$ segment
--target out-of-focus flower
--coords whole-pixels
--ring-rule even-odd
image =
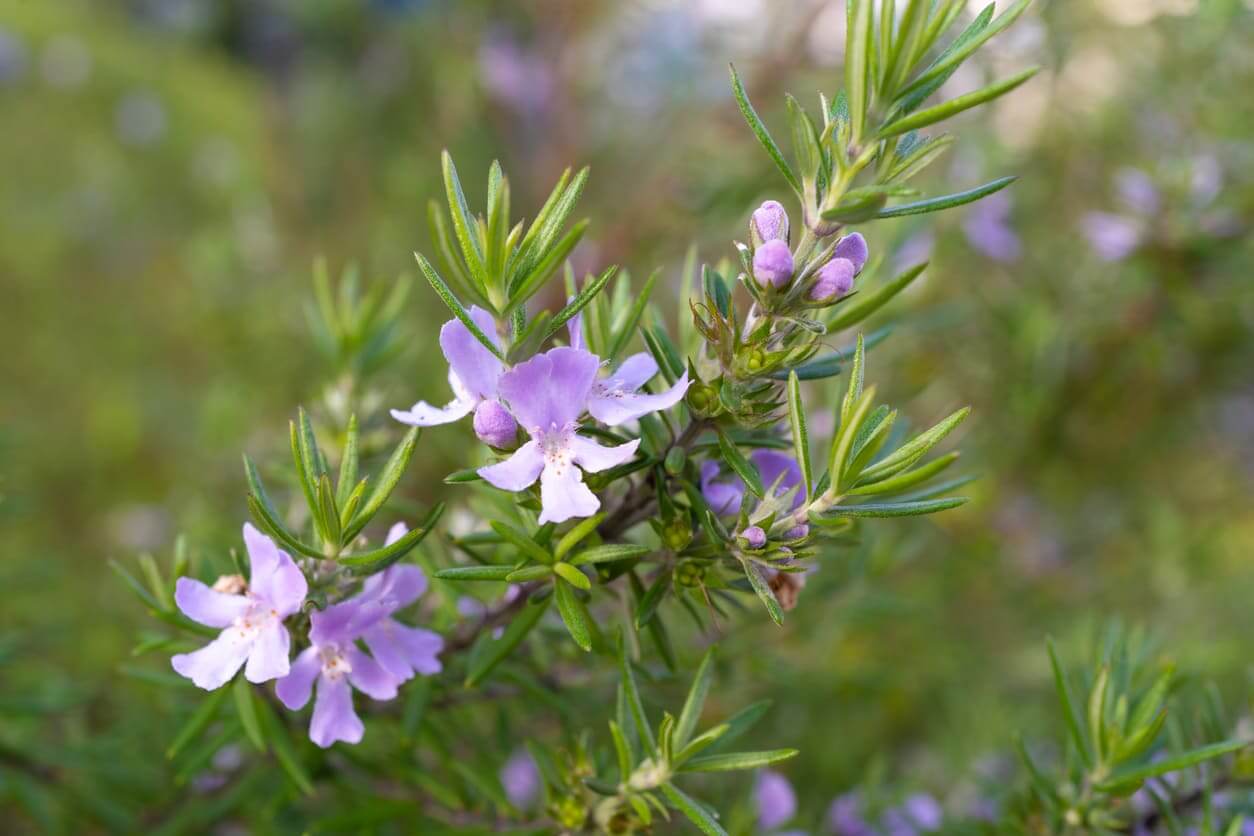
[[[416,426],[431,426],[454,422],[475,411],[475,429],[481,440],[493,446],[503,447],[509,444],[513,436],[508,426],[513,420],[497,401],[499,382],[505,368],[503,363],[477,339],[461,321],[455,318],[442,325],[439,338],[442,351],[449,365],[448,381],[454,393],[454,400],[442,408],[420,401],[408,410],[391,410],[391,415],[400,422]],[[494,344],[500,346],[493,317],[481,307],[473,306],[469,312],[471,319]]]
[[[166,133],[167,123],[166,111],[160,100],[153,94],[145,92],[135,92],[124,96],[115,110],[115,129],[119,138],[124,144],[136,147],[150,146],[160,141]]]
[[[754,251],[753,260],[753,271],[755,279],[761,287],[782,288],[791,280],[794,268],[793,256],[787,243],[777,238],[766,242]]]
[[[523,49],[510,37],[500,32],[486,38],[479,51],[479,67],[483,84],[490,94],[521,113],[534,116],[544,113],[551,104],[556,87],[553,71],[540,55]]]
[[[862,797],[856,792],[850,792],[840,796],[833,801],[828,810],[826,820],[827,826],[835,836],[873,836],[875,832],[864,816]]]
[[[967,213],[962,225],[967,240],[974,248],[989,258],[1003,262],[1015,262],[1022,256],[1022,241],[1009,222],[1011,203],[1005,192],[998,192],[976,203]]]
[[[26,48],[22,41],[15,35],[4,29],[0,29],[0,84],[8,83],[16,80],[22,76],[27,68],[28,56]]]
[[[182,577],[176,581],[175,601],[181,611],[192,620],[210,627],[223,628],[218,638],[196,652],[175,655],[171,660],[174,670],[203,689],[214,690],[229,681],[242,666],[249,682],[258,683],[285,676],[289,671],[290,636],[282,621],[299,609],[307,592],[307,580],[290,557],[250,524],[244,524],[243,535],[251,566],[251,576],[246,593],[235,594],[214,590],[198,580]]]
[[[701,466],[701,488],[703,497],[715,513],[722,515],[735,513],[739,508],[746,488],[742,480],[733,474],[724,474],[716,462],[708,461]],[[758,448],[750,454],[749,459],[758,471],[764,485],[768,489],[778,481],[774,496],[782,497],[802,483],[802,476],[799,464],[791,457],[773,450]],[[793,499],[790,510],[794,510],[805,501],[804,492],[799,488]]]
[[[758,773],[754,788],[754,799],[759,827],[765,831],[774,830],[792,819],[796,815],[797,805],[795,793],[789,781],[781,773],[764,769]]]
[[[1152,178],[1141,169],[1126,167],[1119,170],[1115,176],[1115,187],[1119,200],[1127,211],[1144,216],[1157,214],[1161,204],[1160,193]]]
[[[1190,190],[1194,203],[1199,206],[1205,206],[1211,204],[1218,196],[1223,186],[1223,170],[1221,164],[1215,156],[1208,154],[1203,154],[1196,157],[1193,161],[1190,177]]]
[[[631,458],[639,444],[638,439],[610,449],[577,434],[577,420],[587,407],[600,363],[596,356],[586,351],[559,346],[518,365],[500,378],[500,393],[515,416],[532,438],[505,461],[478,469],[478,474],[495,487],[511,491],[521,491],[540,480],[542,510],[539,522],[559,522],[596,513],[601,503],[583,481],[580,467],[589,472],[598,472],[619,465]]]
[[[524,809],[530,806],[538,796],[541,786],[541,777],[534,760],[525,749],[519,749],[513,753],[502,768],[500,774],[501,783],[510,802],[517,808]]]
[[[887,836],[915,836],[920,833],[932,832],[938,830],[942,824],[943,813],[938,802],[928,794],[913,794],[899,806],[885,812],[882,823]]]
[[[438,656],[444,647],[443,637],[432,631],[404,624],[393,618],[392,614],[416,601],[427,589],[427,580],[421,568],[411,564],[397,564],[366,579],[358,599],[371,603],[375,610],[375,620],[362,628],[360,635],[373,656],[386,671],[403,682],[417,674],[432,675],[443,670]],[[404,523],[397,523],[390,529],[385,545],[395,542],[409,530]]]
[[[1113,262],[1124,260],[1134,252],[1140,244],[1143,234],[1143,225],[1139,220],[1120,215],[1104,212],[1090,212],[1085,214],[1080,228],[1096,254],[1104,261]]]
[[[49,40],[43,49],[40,58],[40,67],[44,80],[55,88],[70,89],[81,87],[90,77],[92,66],[92,58],[85,45],[79,38],[69,34],[57,36]]]

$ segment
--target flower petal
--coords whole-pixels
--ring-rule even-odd
[[[443,325],[438,340],[451,369],[470,393],[478,400],[496,397],[498,381],[504,368],[502,362],[479,341],[460,320],[454,318]],[[496,330],[496,324],[491,314],[476,305],[469,310],[471,318],[496,346],[500,345]]]
[[[386,670],[374,659],[355,647],[350,647],[345,652],[350,668],[349,679],[353,687],[376,700],[389,700],[395,698],[397,694],[398,679]]]
[[[311,627],[309,636],[312,642],[319,645],[351,643],[380,618],[386,617],[391,612],[376,595],[363,593],[310,614]]]
[[[290,636],[287,630],[278,619],[273,619],[262,627],[251,650],[245,670],[245,676],[250,682],[260,683],[285,676],[290,672]]]
[[[569,347],[557,347],[516,366],[501,377],[500,394],[508,403],[511,412],[529,433],[555,425],[560,428],[574,421],[583,412],[600,364],[599,358],[589,352]]]
[[[188,618],[207,626],[221,628],[229,626],[237,618],[245,614],[250,606],[246,595],[232,595],[216,591],[199,581],[188,577],[181,577],[176,580],[175,601],[178,607]]]
[[[633,392],[637,390],[652,378],[658,371],[658,365],[652,356],[646,352],[640,352],[626,358],[613,373],[610,377],[610,381],[617,384],[617,388],[623,388]]]
[[[705,461],[701,469],[701,492],[708,505],[716,514],[721,515],[736,513],[740,506],[746,489],[742,480],[731,474],[723,474],[717,462]]]
[[[340,676],[332,677],[324,674],[318,678],[316,699],[310,726],[310,739],[318,746],[326,748],[338,741],[354,744],[360,742],[364,732],[364,725],[353,708],[351,689],[347,678]]]
[[[525,444],[506,460],[496,464],[479,468],[477,472],[486,481],[498,488],[509,491],[520,491],[532,485],[539,477],[544,464],[544,458],[539,443],[533,440]]]
[[[760,474],[763,483],[768,489],[779,480],[779,484],[775,492],[776,496],[784,496],[791,490],[802,483],[802,475],[800,467],[796,460],[790,456],[771,450],[760,448],[750,453],[750,458]],[[804,488],[795,491],[792,508],[798,507],[804,500]]]
[[[627,461],[633,456],[640,443],[639,438],[613,447],[605,447],[587,438],[572,434],[568,443],[574,461],[587,472],[599,472],[614,467]]]
[[[259,532],[250,523],[244,525],[244,537],[251,564],[250,592],[256,597],[269,603],[278,613],[280,617],[285,617],[298,610],[303,602],[308,589],[304,575],[287,554],[279,550],[274,541]]]
[[[582,327],[582,312],[578,312],[567,321],[568,343],[571,348],[580,349],[585,349]],[[568,295],[567,300],[568,304],[573,301],[575,297]]]
[[[313,682],[321,671],[321,661],[318,648],[311,646],[300,653],[291,665],[289,673],[276,682],[276,695],[288,710],[299,710],[308,702],[311,695]]]
[[[572,464],[563,465],[545,466],[541,476],[541,497],[542,511],[538,519],[540,525],[549,522],[559,523],[572,518],[592,516],[600,506],[599,500],[583,482],[581,471]],[[630,445],[621,445],[617,448],[608,448],[614,450]]]
[[[444,638],[433,631],[404,625],[392,619],[385,619],[375,625],[363,635],[364,641],[379,664],[391,674],[403,680],[411,678],[414,674],[431,675],[438,673],[443,669],[438,657],[444,646]]]
[[[191,653],[174,655],[171,660],[172,667],[179,674],[190,679],[199,687],[206,690],[215,690],[231,680],[244,663],[253,645],[253,637],[237,629],[228,628],[206,646]]]
[[[389,614],[411,604],[424,594],[428,586],[425,574],[420,567],[410,564],[397,564],[380,573],[370,576],[363,584],[362,597],[370,596],[378,600],[382,606],[386,608]]]
[[[475,399],[455,399],[443,407],[435,407],[422,400],[406,411],[393,409],[389,411],[393,418],[402,423],[413,426],[435,426],[454,422],[463,418],[473,410],[476,404]]]
[[[686,370],[679,380],[666,391],[656,394],[641,394],[623,389],[605,391],[599,394],[594,392],[588,403],[588,411],[593,417],[610,426],[615,426],[641,417],[650,413],[670,408],[683,399],[690,384]]]
[[[395,542],[408,533],[409,529],[406,523],[402,522],[396,522],[389,530],[385,538],[384,546],[390,545]]]

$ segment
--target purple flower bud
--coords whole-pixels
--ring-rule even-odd
[[[809,533],[809,525],[802,523],[788,530],[785,534],[785,540],[797,540],[807,537]]]
[[[501,783],[513,806],[524,809],[530,806],[538,795],[541,788],[541,778],[535,762],[525,749],[520,749],[511,756],[502,769],[500,775]]]
[[[797,813],[797,802],[795,793],[790,783],[782,774],[769,770],[762,770],[755,781],[754,794],[755,805],[757,809],[759,826],[764,830],[772,830],[786,823]]]
[[[754,525],[748,527],[742,531],[740,536],[744,539],[749,548],[754,549],[762,548],[766,542],[766,535],[763,529],[759,526]]]
[[[833,258],[846,259],[852,263],[855,275],[861,272],[867,260],[869,253],[867,243],[861,234],[856,232],[842,238],[835,247],[833,253]]]
[[[808,293],[808,299],[817,302],[832,302],[848,293],[853,287],[856,269],[854,263],[844,257],[838,257],[832,259],[820,268],[816,278]]]
[[[763,243],[773,240],[787,241],[789,232],[789,220],[785,209],[778,201],[768,200],[752,213],[750,224],[750,233],[755,246],[759,246]]]
[[[518,426],[514,418],[498,400],[483,400],[474,410],[473,427],[478,439],[495,448],[506,448],[511,446],[515,440]]]
[[[775,239],[766,242],[755,251],[753,261],[754,276],[760,286],[765,287],[772,286],[778,289],[786,285],[792,276],[794,268],[793,255],[784,241]]]

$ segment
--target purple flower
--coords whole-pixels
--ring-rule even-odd
[[[715,461],[706,461],[701,468],[701,491],[707,503],[715,513],[722,515],[737,513],[746,489],[739,477],[723,473]],[[778,481],[774,495],[781,498],[803,482],[800,467],[793,457],[771,450],[759,448],[754,450],[749,457],[761,476],[763,483],[768,489]],[[790,510],[795,510],[805,499],[803,489],[796,492]]]
[[[1153,215],[1158,211],[1160,204],[1159,190],[1149,175],[1140,169],[1129,167],[1121,169],[1116,175],[1115,180],[1116,190],[1120,200],[1126,209],[1140,215]]]
[[[1017,232],[1008,224],[1011,204],[1006,194],[1002,192],[990,196],[976,204],[963,220],[963,229],[969,243],[987,257],[1000,262],[1013,262],[1021,258],[1022,244]]]
[[[795,793],[790,783],[782,774],[769,770],[763,770],[758,774],[754,789],[754,799],[759,827],[763,830],[772,830],[786,823],[796,814],[797,804]]]
[[[512,420],[497,401],[499,381],[504,371],[504,364],[476,338],[460,320],[455,318],[443,324],[439,337],[440,346],[449,365],[448,379],[455,399],[443,407],[435,407],[421,400],[408,410],[391,410],[391,415],[400,422],[416,426],[432,426],[454,422],[475,411],[475,431],[483,441],[494,446],[505,446],[494,442],[500,441],[508,434],[506,424]],[[473,305],[468,313],[476,325],[499,347],[495,321],[486,310]]]
[[[358,598],[374,607],[375,619],[362,625],[360,636],[373,656],[386,671],[403,682],[418,674],[428,676],[441,672],[442,664],[438,657],[444,646],[443,637],[432,631],[403,624],[391,617],[393,613],[413,603],[426,591],[427,581],[421,568],[411,564],[397,564],[366,579]],[[404,523],[396,523],[390,530],[385,544],[391,544],[408,532]]]
[[[842,238],[837,244],[833,251],[833,258],[843,258],[853,263],[855,276],[861,272],[868,258],[869,252],[865,239],[860,233],[854,232]]]
[[[516,366],[500,378],[499,390],[514,416],[532,438],[505,461],[478,469],[479,475],[495,487],[511,491],[522,491],[540,479],[542,511],[538,522],[562,522],[571,518],[592,516],[600,506],[600,502],[584,483],[579,466],[589,472],[599,472],[623,463],[631,458],[639,444],[639,439],[609,449],[577,434],[577,420],[587,408],[600,363],[596,356],[586,351],[569,347],[557,347]]]
[[[765,242],[755,250],[753,258],[753,273],[758,284],[763,287],[773,286],[778,289],[786,285],[792,276],[794,268],[793,256],[786,242],[776,239]]]
[[[1133,253],[1141,243],[1142,231],[1142,224],[1134,219],[1115,214],[1103,212],[1089,212],[1084,216],[1082,230],[1098,257],[1107,262],[1121,261]]]
[[[683,398],[690,384],[686,370],[671,388],[657,394],[638,391],[658,372],[658,365],[651,355],[643,352],[628,357],[608,377],[595,380],[592,387],[587,408],[590,415],[609,426],[616,426],[650,413],[670,408]]]
[[[501,783],[510,802],[517,808],[528,808],[538,795],[541,784],[541,777],[532,756],[524,749],[519,749],[513,753],[501,770],[500,775]]]
[[[776,240],[787,242],[789,233],[789,222],[786,210],[778,201],[768,200],[752,213],[750,224],[750,234],[755,246],[760,246],[767,241]]]
[[[873,836],[874,831],[869,823],[864,817],[863,806],[861,796],[855,792],[850,792],[836,798],[829,808],[827,816],[827,824],[830,830],[837,836]]]
[[[847,259],[834,257],[819,269],[816,279],[808,292],[808,298],[813,301],[820,302],[834,301],[848,293],[853,289],[855,273],[855,264]]]
[[[920,793],[908,797],[903,804],[885,812],[883,819],[884,828],[889,836],[914,836],[919,833],[937,831],[941,826],[943,815],[941,807],[932,796]]]
[[[279,550],[273,541],[246,523],[242,530],[251,565],[251,577],[245,594],[231,594],[215,590],[194,579],[182,577],[176,581],[175,600],[180,610],[194,621],[212,627],[223,628],[218,638],[196,652],[172,656],[173,669],[203,689],[214,690],[232,679],[241,666],[245,666],[245,676],[250,682],[259,683],[287,675],[289,671],[290,636],[282,621],[300,609],[307,592],[307,580],[289,556]]]

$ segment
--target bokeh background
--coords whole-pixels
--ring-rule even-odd
[[[565,165],[593,166],[581,210],[594,224],[574,260],[581,269],[621,263],[639,275],[660,266],[673,289],[691,242],[706,261],[726,257],[756,203],[786,191],[736,112],[725,69],[734,60],[767,122],[782,126],[782,92],[813,100],[839,87],[844,18],[842,2],[742,0],[530,0],[513,4],[440,0],[0,0],[0,809],[19,830],[196,831],[219,821],[280,830],[316,820],[250,802],[237,779],[180,786],[161,753],[192,698],[164,687],[164,657],[131,654],[151,622],[106,565],[148,551],[166,560],[181,533],[195,555],[224,555],[246,514],[240,452],[280,454],[294,406],[324,399],[337,371],[312,343],[305,318],[313,259],[323,254],[335,270],[355,259],[365,279],[386,285],[411,269],[413,249],[429,250],[426,201],[440,195],[438,151],[449,148],[478,197],[489,161],[499,157],[511,179],[516,214],[531,215]],[[1042,637],[1053,633],[1077,660],[1087,636],[1111,615],[1147,628],[1186,674],[1215,681],[1235,712],[1247,711],[1254,647],[1254,264],[1254,7],[1246,0],[1043,0],[949,83],[955,93],[1033,63],[1043,72],[1004,100],[954,123],[960,141],[924,185],[947,192],[1012,172],[1022,179],[997,197],[943,215],[878,223],[865,230],[873,250],[898,263],[932,253],[927,277],[873,325],[897,324],[871,357],[871,373],[919,424],[971,403],[962,442],[974,503],[936,518],[871,527],[859,546],[826,558],[783,630],[752,614],[723,643],[738,673],[717,692],[727,711],[764,696],[777,701],[756,742],[804,749],[785,769],[801,800],[796,825],[817,831],[831,799],[850,790],[931,793],[953,817],[980,812],[985,784],[1001,781],[1013,731],[1045,737],[1056,728]],[[443,369],[431,347],[444,311],[423,285],[409,295],[396,359],[371,378],[370,398],[395,406],[443,396]],[[470,434],[451,430],[423,444],[403,485],[408,498],[425,503],[449,491],[439,478],[463,464]],[[727,783],[713,799],[747,822],[744,780]],[[590,702],[585,723],[603,737],[604,719]]]

